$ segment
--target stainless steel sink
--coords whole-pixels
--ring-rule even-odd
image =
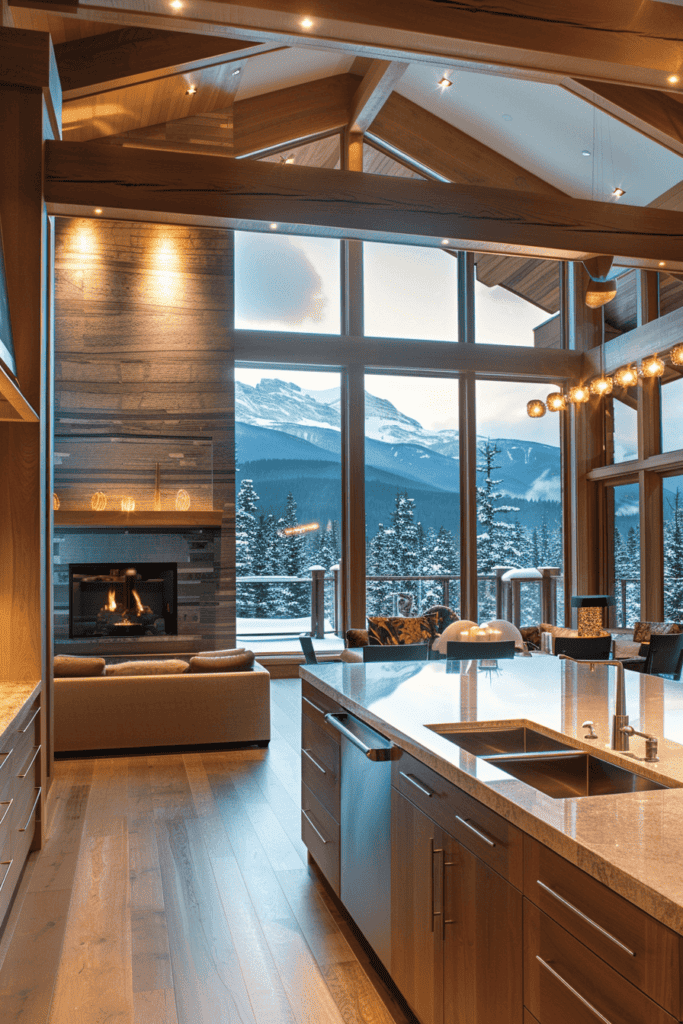
[[[498,755],[488,756],[486,760],[523,782],[554,798],[582,797],[664,789],[668,787],[613,763],[581,751],[561,751],[554,754],[529,754],[520,756]]]
[[[481,757],[503,753],[516,753],[565,750],[572,750],[566,743],[550,738],[535,730],[526,727],[506,728],[491,730],[450,731],[448,727],[430,726],[428,727],[443,736],[455,744],[475,755]]]

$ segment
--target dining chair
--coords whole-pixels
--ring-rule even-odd
[[[429,650],[429,644],[421,644],[377,645],[370,645],[362,648],[364,662],[375,662],[406,661],[410,660],[421,661],[427,661]]]
[[[447,660],[513,659],[515,652],[515,643],[513,639],[508,641],[484,641],[480,642],[448,641],[447,646]]]
[[[650,638],[649,647],[645,660],[640,671],[646,674],[661,676],[672,676],[675,680],[680,680],[683,663],[683,633],[673,634],[656,634],[652,633]]]
[[[305,659],[305,664],[318,664],[318,660],[315,653],[311,637],[307,635],[300,635],[299,640]]]
[[[611,659],[612,643],[612,636],[608,634],[607,636],[591,637],[554,637],[554,652],[556,656],[562,654],[577,660],[607,660]]]

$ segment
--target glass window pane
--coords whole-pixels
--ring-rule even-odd
[[[614,463],[638,459],[638,450],[637,411],[633,406],[635,399],[635,388],[628,391],[613,392],[612,401]]]
[[[366,336],[443,341],[458,341],[457,290],[457,259],[451,254],[434,248],[365,242],[364,247],[364,330]]]
[[[616,598],[616,618],[618,626],[626,628],[633,627],[634,623],[640,619],[640,554],[639,491],[637,483],[614,487],[614,594]]]
[[[300,650],[297,635],[312,630],[311,567],[317,565],[325,569],[325,630],[328,645],[337,648],[342,644],[334,635],[334,578],[330,570],[340,560],[341,484],[340,373],[241,367],[235,369],[237,491],[236,526],[237,595],[237,635],[254,650]],[[316,641],[316,646],[325,646],[326,641]]]
[[[478,381],[476,390],[478,453],[477,470],[477,514],[478,518],[477,563],[479,579],[479,621],[496,617],[496,567],[527,569],[554,569],[558,623],[563,621],[562,586],[562,515],[560,421],[558,413],[547,413],[543,418],[532,419],[527,416],[526,403],[533,398],[545,399],[549,385],[508,382]],[[521,626],[538,625],[541,619],[540,584],[528,583],[521,587]]]
[[[556,262],[496,256],[487,254],[476,257],[475,301],[475,339],[477,343],[552,348],[561,348],[561,340],[559,270],[560,264]]]
[[[667,620],[683,622],[683,476],[664,478],[663,485],[664,500],[663,504],[664,518],[664,613]]]
[[[235,327],[241,329],[330,334],[339,334],[341,321],[340,262],[340,241],[335,239],[235,231]]]
[[[445,603],[460,613],[459,569],[459,507],[458,388],[457,380],[408,376],[366,375],[365,467],[367,576],[381,579],[367,579],[367,615],[417,615],[432,606]],[[405,579],[411,576],[426,577],[419,580]]]
[[[661,416],[662,438],[662,451],[673,451],[683,448],[683,377],[661,386]]]

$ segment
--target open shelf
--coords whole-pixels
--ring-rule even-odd
[[[125,512],[119,511],[63,510],[54,511],[54,527],[67,528],[80,528],[84,527],[111,528],[127,527],[132,528],[171,528],[194,527],[221,528],[222,510],[202,510],[182,512],[178,511],[141,511]]]

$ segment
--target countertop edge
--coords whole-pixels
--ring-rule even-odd
[[[22,712],[28,703],[35,699],[41,690],[42,682],[28,681],[24,683],[0,683],[0,744],[1,746],[6,734],[12,727],[15,720]]]

